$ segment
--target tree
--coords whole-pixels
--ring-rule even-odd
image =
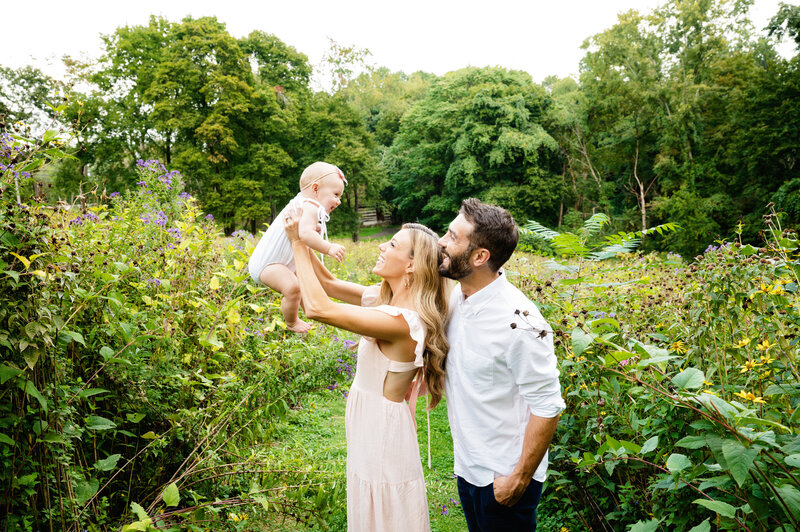
[[[532,217],[550,220],[560,194],[561,180],[558,175],[557,144],[541,125],[550,100],[542,87],[535,85],[526,73],[498,68],[475,68],[469,67],[446,75],[433,84],[424,98],[415,104],[403,117],[395,142],[386,154],[386,166],[391,177],[390,197],[396,204],[401,218],[441,228],[450,220],[464,198],[474,196],[501,204],[519,218]]]

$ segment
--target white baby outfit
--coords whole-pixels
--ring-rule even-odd
[[[260,282],[259,277],[264,268],[269,265],[278,263],[287,266],[292,272],[296,271],[292,247],[284,228],[284,220],[287,214],[293,214],[307,203],[313,204],[316,209],[318,222],[321,226],[321,235],[327,242],[327,231],[326,224],[330,218],[325,208],[318,201],[303,196],[301,191],[283,208],[257,244],[248,262],[248,267],[251,278],[256,282]]]

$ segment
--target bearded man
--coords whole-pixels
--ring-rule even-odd
[[[548,448],[565,405],[562,398],[551,329],[533,303],[507,280],[502,268],[519,242],[517,225],[507,210],[470,198],[462,203],[458,216],[450,223],[448,231],[439,241],[443,257],[439,274],[459,281],[450,297],[450,317],[447,334],[450,346],[447,361],[445,383],[448,414],[454,446],[454,466],[460,498],[470,532],[536,531],[536,512],[548,464]]]

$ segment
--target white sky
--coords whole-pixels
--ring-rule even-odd
[[[0,11],[3,21],[0,37],[0,65],[15,68],[32,63],[54,77],[59,75],[59,58],[66,54],[76,57],[97,58],[101,52],[100,34],[109,34],[122,25],[146,25],[152,13],[176,22],[186,16],[216,16],[234,37],[243,37],[255,29],[273,34],[309,57],[310,63],[316,67],[329,45],[328,36],[343,45],[353,45],[371,50],[370,63],[409,73],[420,70],[440,75],[469,65],[478,66],[496,65],[529,72],[535,81],[541,81],[548,75],[575,75],[584,52],[579,47],[585,39],[612,26],[618,13],[632,9],[647,12],[667,0],[403,0],[389,3],[378,0],[252,0],[248,1],[234,0],[128,0],[121,2],[110,0],[14,0],[5,3]],[[761,30],[777,11],[779,0],[756,0],[750,14],[757,30]],[[780,50],[786,56],[793,55],[793,47],[787,43]]]

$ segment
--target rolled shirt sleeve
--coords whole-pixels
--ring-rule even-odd
[[[531,319],[534,330],[520,327],[513,330],[512,334],[516,336],[512,344],[506,353],[506,363],[523,399],[533,415],[545,418],[557,417],[565,408],[565,403],[562,397],[556,358],[554,353],[552,329],[541,319]],[[545,336],[541,338],[540,331],[546,331]]]

